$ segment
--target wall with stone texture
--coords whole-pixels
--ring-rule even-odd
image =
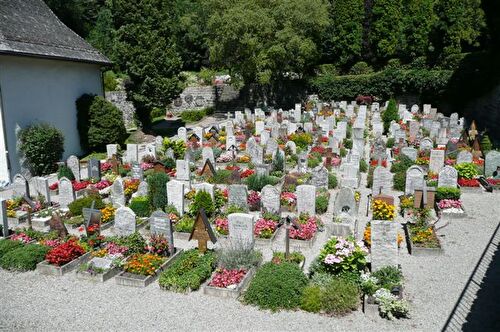
[[[105,93],[105,98],[116,106],[122,113],[125,126],[127,129],[134,128],[136,126],[134,118],[135,116],[135,108],[132,102],[127,100],[127,95],[125,90],[121,90],[119,91],[113,91]]]

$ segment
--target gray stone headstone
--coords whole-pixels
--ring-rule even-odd
[[[253,248],[254,244],[254,219],[253,215],[244,213],[232,213],[228,217],[229,238],[234,245],[238,248],[245,248],[249,249]]]
[[[255,124],[255,134],[257,135],[261,135],[261,134],[264,129],[264,122],[262,121],[256,121]]]
[[[453,167],[449,166],[444,166],[439,173],[438,182],[438,187],[451,187],[456,188],[457,186],[458,174],[457,170]]]
[[[138,145],[136,144],[127,144],[126,156],[125,160],[129,163],[136,162],[140,161],[138,160],[139,154]]]
[[[328,189],[328,170],[322,165],[320,165],[313,169],[312,173],[311,184],[317,187],[318,188],[324,188]]]
[[[290,151],[292,155],[295,155],[297,150],[296,145],[293,141],[289,141],[285,144],[285,148],[289,148]]]
[[[412,147],[405,147],[401,149],[401,153],[405,155],[411,159],[413,161],[415,161],[417,158],[418,153],[416,149]]]
[[[373,220],[371,223],[371,257],[372,271],[376,271],[387,266],[398,266],[398,247],[397,243],[398,229],[399,224],[393,221],[387,221]]]
[[[156,151],[158,151],[162,150],[163,146],[163,137],[161,136],[157,136],[155,139],[155,145]]]
[[[312,216],[316,214],[316,209],[315,205],[316,201],[316,187],[312,185],[300,185],[296,187],[297,205],[297,211],[299,214],[303,212],[307,213]]]
[[[141,181],[139,184],[138,188],[136,192],[132,194],[132,197],[136,197],[147,196],[148,194],[148,183],[145,181]]]
[[[427,138],[423,138],[420,142],[420,150],[431,150],[433,147],[433,142],[431,138],[425,137]]]
[[[433,172],[434,173],[439,173],[444,164],[445,155],[445,151],[444,150],[432,149],[430,155],[429,170]]]
[[[228,205],[233,205],[238,206],[246,210],[247,208],[247,201],[248,195],[247,186],[245,185],[230,185],[229,187],[228,200]]]
[[[496,151],[490,151],[486,154],[485,159],[484,167],[485,171],[484,172],[486,177],[499,178],[500,178],[500,152]]]
[[[184,127],[179,127],[177,131],[177,135],[181,141],[182,140],[183,142],[187,142],[187,129]]]
[[[0,199],[0,216],[2,228],[2,236],[5,237],[9,235],[9,231],[7,211],[7,202],[5,199],[1,198]]]
[[[352,216],[357,216],[356,205],[355,194],[353,189],[349,188],[342,188],[338,193],[335,199],[334,206],[333,214],[338,215],[343,212],[348,214]]]
[[[151,215],[149,219],[150,226],[150,230],[151,234],[155,234],[162,235],[168,240],[169,245],[169,249],[172,253],[174,247],[174,243],[173,232],[171,222],[168,216],[168,214],[160,210],[154,211]]]
[[[212,184],[204,182],[205,183],[199,183],[192,185],[192,188],[194,188],[196,192],[201,191],[199,190],[207,192],[211,197],[213,201],[214,199],[214,190],[215,186]]]
[[[29,186],[28,182],[24,176],[20,174],[16,174],[13,178],[12,187],[11,185],[12,191],[12,196],[16,197],[23,196],[30,196]]]
[[[393,175],[390,170],[382,166],[378,166],[374,169],[373,176],[372,194],[376,195],[380,193],[385,193],[391,191],[393,186]]]
[[[72,172],[74,176],[76,181],[80,181],[81,180],[80,169],[80,162],[78,158],[76,156],[72,155],[69,157],[68,158],[66,163],[68,167]]]
[[[215,165],[215,160],[213,150],[211,147],[204,147],[202,150],[202,164],[204,164],[207,159],[213,164],[211,165]]]
[[[128,236],[132,234],[136,231],[136,216],[134,212],[130,208],[121,206],[117,209],[115,213],[114,226],[114,231],[116,235],[121,236]]]
[[[114,207],[118,208],[119,207],[125,206],[125,202],[124,183],[121,177],[117,177],[111,186],[110,194],[110,198],[112,203]]]
[[[473,154],[468,151],[460,151],[457,156],[456,162],[457,164],[464,163],[471,163],[473,160]]]
[[[69,204],[75,200],[75,196],[72,184],[70,180],[64,177],[59,180],[59,186],[58,184],[59,191],[58,200],[61,207],[62,208],[67,208]]]
[[[139,163],[135,162],[136,163],[132,163],[131,170],[131,175],[132,179],[136,179],[142,181],[144,177],[144,172]]]
[[[278,148],[278,144],[276,138],[272,137],[267,141],[266,148],[265,154],[271,154],[275,153]]]
[[[98,159],[90,159],[88,163],[88,174],[89,178],[99,179],[100,181],[101,177],[100,162]]]
[[[110,159],[114,156],[112,155],[117,155],[118,153],[118,144],[109,144],[107,145],[106,146],[107,158]]]
[[[419,166],[413,165],[406,172],[405,193],[411,195],[415,194],[414,193],[415,189],[419,189],[423,188],[424,182],[424,174],[423,170]]]
[[[35,193],[33,193],[37,196],[40,195],[44,197],[46,201],[50,203],[51,201],[50,188],[49,190],[48,178],[44,177],[35,177],[33,178]]]
[[[269,140],[270,136],[270,132],[266,130],[265,130],[261,132],[261,137],[260,142],[261,144],[266,145],[268,140]]]
[[[279,213],[280,209],[280,190],[275,187],[271,185],[267,185],[265,186],[264,186],[261,192],[261,200],[262,206],[264,211],[266,211],[274,213]]]
[[[177,160],[176,163],[176,179],[182,181],[189,181],[190,179],[190,171],[189,162],[188,162],[184,160]]]
[[[181,216],[184,214],[184,187],[185,189],[184,183],[176,180],[170,180],[167,184],[167,200],[169,205],[173,205]]]

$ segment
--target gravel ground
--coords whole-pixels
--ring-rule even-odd
[[[412,318],[391,322],[378,318],[369,318],[359,311],[345,317],[335,318],[300,312],[285,312],[273,313],[242,305],[236,301],[205,296],[199,292],[185,295],[162,291],[156,283],[144,289],[129,288],[116,285],[113,280],[100,285],[77,280],[73,273],[59,278],[42,276],[35,272],[20,274],[0,271],[0,330],[47,330],[51,329],[79,331],[88,330],[139,330],[147,331],[168,328],[176,330],[235,330],[239,331],[296,330],[309,329],[313,330],[364,331],[371,328],[384,331],[440,331],[445,323],[499,221],[500,207],[497,203],[500,198],[500,194],[468,194],[463,194],[464,204],[470,216],[466,219],[453,221],[438,232],[445,248],[445,254],[438,257],[413,257],[401,250],[401,262],[406,280],[405,296],[411,303]],[[311,251],[316,251],[327,236],[323,232],[318,242]]]

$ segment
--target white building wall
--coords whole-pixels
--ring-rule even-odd
[[[10,164],[10,178],[20,171],[20,167],[16,150],[16,127],[24,128],[31,124],[42,122],[48,123],[58,128],[63,132],[65,140],[64,145],[65,151],[63,156],[65,160],[69,155],[81,153],[77,124],[76,109],[75,101],[84,93],[90,93],[102,96],[103,92],[101,74],[99,65],[57,60],[43,59],[28,57],[0,55],[0,89],[5,133]],[[0,169],[5,165],[0,165]]]

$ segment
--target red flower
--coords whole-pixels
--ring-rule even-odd
[[[238,285],[247,273],[246,270],[242,269],[229,270],[225,269],[218,269],[215,273],[209,285],[210,286],[221,288],[226,288],[231,285]]]
[[[72,239],[65,243],[58,245],[48,252],[46,256],[46,260],[52,265],[61,266],[66,264],[83,255],[86,251],[79,245],[78,245],[74,239]]]
[[[479,181],[476,179],[469,179],[459,178],[458,180],[458,184],[462,187],[479,187]]]

